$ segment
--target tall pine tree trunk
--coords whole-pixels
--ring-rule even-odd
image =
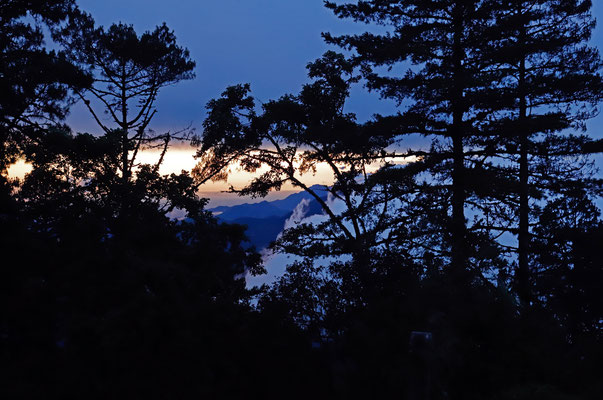
[[[518,268],[516,276],[518,293],[521,300],[524,304],[529,304],[530,300],[529,253],[530,234],[529,229],[529,167],[528,163],[529,129],[527,125],[527,101],[525,88],[526,70],[525,58],[521,60],[519,74],[519,121],[520,133],[519,188],[519,220],[518,243]]]
[[[452,196],[452,266],[455,276],[463,275],[467,267],[466,236],[465,210],[465,180],[463,134],[463,89],[464,85],[463,62],[464,53],[462,47],[463,21],[463,6],[461,2],[457,2],[454,9],[453,58],[454,69],[453,74],[453,92],[451,97],[452,117],[451,133],[453,144]]]
[[[466,252],[465,233],[465,216],[464,212],[465,204],[465,188],[463,138],[459,129],[453,141],[452,204],[452,265],[455,273],[460,273],[466,269],[466,260],[467,256]]]
[[[122,64],[121,89],[121,107],[122,119],[121,123],[122,135],[122,176],[124,188],[125,190],[130,177],[128,151],[129,151],[128,134],[128,110],[127,103],[128,99],[127,94],[127,78],[125,64]]]
[[[122,120],[120,124],[121,130],[121,141],[122,149],[121,158],[122,180],[120,191],[120,208],[118,217],[121,233],[123,236],[126,231],[128,222],[127,217],[129,206],[129,190],[128,188],[130,179],[129,156],[128,121],[127,94],[126,90],[127,86],[125,64],[122,64],[121,73],[121,116]]]

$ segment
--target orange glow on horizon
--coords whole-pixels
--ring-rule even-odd
[[[199,191],[205,193],[214,193],[227,191],[232,186],[236,189],[240,189],[244,187],[256,177],[267,171],[268,167],[261,168],[255,173],[244,172],[237,163],[230,167],[227,181],[211,181],[204,184]],[[197,162],[194,158],[195,149],[181,148],[176,147],[167,151],[160,169],[160,173],[164,174],[177,173],[184,171],[191,171],[195,166]],[[315,174],[310,172],[302,175],[296,175],[300,180],[309,186],[318,184],[323,185],[329,185],[333,183],[334,179],[333,172],[327,163],[321,163],[317,165]],[[21,179],[32,170],[32,166],[23,160],[19,160],[8,168],[8,177]],[[159,150],[146,150],[139,153],[137,157],[137,163],[154,164],[158,162],[160,155]],[[367,173],[371,173],[376,171],[380,167],[381,163],[374,163],[367,168]],[[282,187],[281,191],[298,191],[299,189],[290,184],[287,184]],[[402,164],[414,161],[414,159],[407,159],[402,161],[398,161],[393,159],[386,160],[392,163]]]
[[[255,178],[268,170],[268,167],[263,167],[254,173],[250,173],[242,170],[239,164],[235,164],[229,167],[229,172],[227,181],[210,181],[204,184],[200,189],[201,192],[221,192],[226,191],[232,186],[236,189],[240,189],[245,186]],[[179,173],[183,170],[190,171],[198,163],[193,157],[196,151],[192,149],[174,149],[167,152],[159,171],[164,174],[175,173]],[[317,184],[330,185],[333,181],[331,170],[327,164],[319,165],[315,174],[309,173],[302,175],[303,182],[309,186]],[[159,160],[160,155],[159,151],[144,151],[138,155],[138,162],[153,164]],[[284,191],[299,191],[292,184],[285,184],[282,189]]]

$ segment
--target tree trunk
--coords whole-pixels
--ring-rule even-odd
[[[119,222],[122,236],[124,235],[127,229],[128,224],[127,217],[129,205],[129,190],[128,188],[130,179],[129,158],[129,147],[128,128],[127,89],[127,79],[125,65],[122,65],[121,88],[121,106],[122,120],[120,124],[121,132],[121,142],[122,147],[121,158],[122,180],[120,191],[120,199]]]
[[[464,81],[462,60],[464,56],[461,42],[463,31],[463,5],[457,1],[454,12],[454,36],[453,40],[454,84],[451,100],[453,119],[451,129],[451,133],[453,144],[452,198],[452,267],[454,274],[461,275],[466,271],[467,254],[466,249],[466,225],[464,209],[466,196],[465,191],[465,183],[463,133],[463,93]]]
[[[527,101],[525,93],[525,80],[526,68],[525,58],[521,61],[519,75],[519,120],[520,132],[519,189],[519,220],[518,243],[518,268],[516,276],[516,280],[518,293],[521,300],[524,304],[529,304],[531,298],[530,294],[529,273],[529,245],[530,241],[529,222],[529,164],[528,157],[529,135],[527,124]]]

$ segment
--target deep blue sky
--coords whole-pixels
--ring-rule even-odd
[[[159,96],[159,112],[155,119],[155,127],[171,129],[185,126],[192,121],[198,128],[204,116],[204,107],[208,100],[219,96],[228,85],[239,83],[251,83],[254,95],[260,100],[265,101],[298,91],[306,80],[306,64],[322,55],[329,47],[323,43],[320,35],[324,30],[338,33],[359,32],[362,27],[351,22],[337,20],[330,11],[324,8],[322,0],[174,0],[170,1],[140,0],[78,0],[80,7],[92,14],[98,24],[107,25],[119,21],[132,24],[138,32],[151,29],[164,22],[175,31],[179,44],[189,49],[192,57],[197,63],[197,78],[166,89]],[[358,113],[360,118],[366,118],[373,114],[377,105],[383,112],[394,109],[392,103],[387,107],[379,101],[377,95],[368,95],[359,87],[350,105],[351,110]],[[76,106],[68,122],[77,130],[97,130],[81,107]]]
[[[218,97],[227,85],[251,82],[254,95],[263,101],[279,97],[283,94],[297,92],[306,80],[305,65],[323,54],[328,48],[321,39],[320,32],[347,33],[361,32],[365,29],[363,25],[337,19],[330,11],[324,8],[322,0],[85,0],[78,0],[80,7],[92,14],[98,24],[107,25],[119,21],[132,24],[138,32],[151,29],[165,21],[176,33],[179,43],[190,50],[192,58],[197,62],[197,79],[180,83],[161,92],[158,104],[159,112],[154,121],[155,129],[178,129],[191,123],[198,128],[204,116],[204,107],[209,99]],[[360,86],[354,92],[348,108],[362,120],[377,112],[386,113],[395,110],[393,103],[379,100],[376,94],[367,94]],[[76,106],[68,121],[75,130],[95,132],[96,128],[82,106]],[[590,122],[591,135],[602,138],[603,117]],[[594,34],[593,43],[603,50],[603,27],[598,27]],[[599,0],[595,0],[593,11],[603,25],[603,3]]]

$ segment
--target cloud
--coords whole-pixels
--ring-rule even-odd
[[[286,267],[297,259],[300,258],[285,254],[275,253],[268,249],[262,251],[263,264],[268,273],[257,276],[246,275],[246,283],[248,287],[260,286],[264,284],[271,284],[278,280],[286,271]],[[310,202],[308,199],[303,199],[294,209],[291,216],[284,222],[283,230],[293,227],[303,221],[308,211]],[[280,239],[282,232],[278,236]]]
[[[267,273],[259,276],[246,275],[246,282],[248,287],[260,286],[264,284],[272,284],[285,274],[287,266],[296,261],[301,261],[301,257],[288,254],[275,253],[267,249],[262,252],[263,262]],[[299,224],[305,223],[310,224],[318,224],[326,221],[329,217],[325,213],[306,216],[309,210],[310,200],[304,198],[295,208],[290,218],[286,220],[284,225],[283,230],[294,227]],[[346,207],[344,202],[329,194],[326,203],[336,214],[345,211]],[[282,235],[282,233],[278,237]]]

